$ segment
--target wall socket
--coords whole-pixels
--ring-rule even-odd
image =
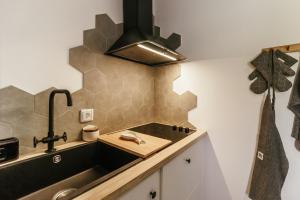
[[[80,114],[80,121],[81,123],[93,121],[94,111],[94,109],[81,109]]]

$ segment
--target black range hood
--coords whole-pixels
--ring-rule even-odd
[[[154,66],[175,63],[187,59],[179,53],[175,51],[177,47],[173,45],[171,41],[162,38],[158,35],[153,33],[154,32],[153,21],[152,4],[152,0],[123,0],[124,33],[112,46],[106,53],[106,54],[141,63],[152,66]]]

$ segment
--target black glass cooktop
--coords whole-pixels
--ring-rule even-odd
[[[161,138],[165,139],[170,140],[174,143],[195,132],[197,130],[182,127],[178,126],[173,126],[156,123],[151,123],[144,125],[140,126],[130,129],[130,130],[145,134]]]

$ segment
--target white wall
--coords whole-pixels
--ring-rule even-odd
[[[66,88],[74,91],[81,88],[82,82],[82,75],[76,70],[68,65],[68,49],[82,44],[83,30],[93,28],[96,14],[107,13],[115,22],[119,23],[122,19],[122,0],[21,0],[0,0],[0,88],[10,85],[13,85],[33,94],[53,86],[60,88]]]
[[[248,64],[260,51],[264,47],[300,42],[300,28],[298,20],[300,16],[299,10],[300,2],[296,0],[281,1],[277,0],[254,0],[250,1],[230,0],[226,1],[214,0],[156,0],[156,23],[161,27],[162,33],[166,36],[173,32],[177,32],[183,35],[183,45],[179,50],[191,59],[188,63],[182,64],[182,75],[174,85],[174,89],[179,93],[187,89],[198,95],[198,107],[189,114],[190,121],[199,127],[207,129],[219,164],[231,196],[233,200],[248,199],[246,192],[254,156],[259,122],[259,115],[264,95],[254,95],[249,89],[250,82],[247,78],[252,69]],[[299,200],[298,186],[300,181],[300,153],[294,146],[294,139],[290,137],[293,118],[292,113],[286,109],[290,92],[277,94],[277,103],[276,107],[277,115],[277,123],[290,164],[290,170],[283,191],[282,200]],[[222,192],[214,187],[209,187],[206,192],[211,193]],[[220,200],[211,198],[206,200]],[[299,54],[292,55],[298,58]]]
[[[166,35],[173,32],[182,33],[184,37],[183,44],[180,50],[194,60],[203,59],[212,59],[216,58],[246,56],[256,54],[261,47],[268,47],[277,44],[286,44],[300,41],[300,30],[297,19],[299,19],[299,8],[300,2],[297,0],[288,0],[284,1],[280,0],[229,0],[225,1],[217,0],[156,0],[156,21]]]

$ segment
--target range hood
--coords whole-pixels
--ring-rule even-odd
[[[137,62],[152,66],[162,65],[167,64],[176,63],[187,59],[179,53],[175,51],[177,47],[173,46],[171,41],[162,38],[158,35],[154,33],[153,19],[152,6],[152,0],[123,0],[124,33],[112,46],[106,53],[106,54]]]

